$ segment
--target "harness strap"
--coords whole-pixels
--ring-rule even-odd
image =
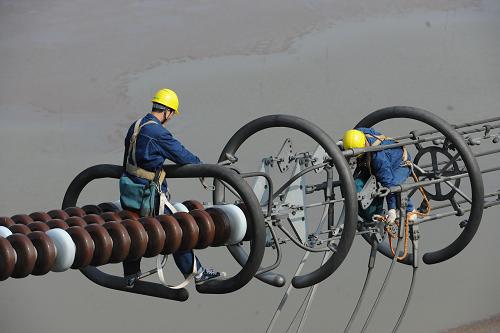
[[[177,285],[173,286],[167,283],[165,279],[165,276],[163,268],[161,256],[157,256],[157,271],[158,277],[161,283],[165,286],[171,289],[178,289],[183,288],[188,285],[191,279],[198,274],[197,265],[197,260],[195,256],[193,251],[190,252],[193,256],[193,265],[191,273],[186,276],[184,281]],[[160,193],[160,210],[159,214],[163,214],[165,205],[170,209],[172,214],[176,213],[177,209],[171,204],[164,193]],[[166,260],[167,256],[166,254],[163,258]]]
[[[373,146],[378,146],[382,144],[385,140],[391,140],[397,142],[399,142],[398,141],[384,135],[376,135],[364,133],[367,138],[372,138],[376,140],[372,143],[368,145]],[[406,146],[402,146],[402,165],[406,166],[411,167],[411,162],[408,158],[408,152],[406,148]],[[368,154],[367,159],[367,166],[370,173],[370,175],[372,175],[371,168],[371,154]]]
[[[370,138],[374,138],[376,140],[370,145],[373,146],[377,146],[379,145],[384,141],[388,139],[391,140],[393,139],[389,137],[387,137],[384,135],[377,135],[365,133],[365,136]]]
[[[137,139],[141,129],[145,126],[149,124],[155,124],[157,123],[151,120],[141,125],[142,117],[136,121],[134,127],[134,131],[131,137],[127,156],[126,167],[126,171],[131,174],[137,177],[145,179],[151,181],[155,180],[156,174],[155,172],[145,170],[137,166],[136,157],[136,147]],[[165,178],[166,174],[162,168],[159,174],[159,184],[163,183]],[[132,163],[128,162],[131,158]]]

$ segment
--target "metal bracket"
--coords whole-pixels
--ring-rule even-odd
[[[360,192],[358,192],[357,196],[358,202],[359,200],[363,209],[364,209],[368,208],[371,204],[377,192],[377,184],[376,177],[372,175],[371,175]]]
[[[311,163],[312,165],[316,165],[322,163],[329,158],[329,156],[321,145],[318,145],[318,146],[315,150],[312,156]],[[322,170],[322,168],[321,168],[313,170],[317,173],[321,172]]]
[[[276,157],[278,167],[281,173],[288,171],[290,164],[291,159],[292,161],[293,156],[293,152],[291,140],[290,138],[286,138],[281,148]]]
[[[304,177],[300,177],[293,182],[288,188],[285,194],[283,202],[290,207],[300,207],[304,206],[306,200],[305,197],[306,196],[305,192],[306,186]],[[297,209],[293,210],[291,209],[288,216],[288,220],[293,229],[294,232],[303,244],[306,240],[306,233],[307,231],[306,220],[307,222],[305,209]],[[303,167],[300,163],[296,163],[294,171],[292,176],[297,174],[301,172]]]

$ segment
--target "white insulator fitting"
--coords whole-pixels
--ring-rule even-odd
[[[228,240],[226,245],[231,245],[236,244],[242,241],[246,233],[247,229],[247,223],[246,218],[242,210],[237,206],[233,204],[228,204],[224,205],[218,205],[212,206],[222,210],[225,212],[229,219],[231,231],[230,236]]]
[[[70,235],[63,229],[56,228],[48,231],[46,233],[54,242],[56,249],[56,257],[54,265],[51,270],[55,272],[62,272],[70,269],[74,261],[76,252],[76,247]]]
[[[189,210],[184,204],[180,203],[174,203],[173,206],[177,211],[178,212],[184,212],[188,213],[189,211]]]
[[[6,238],[11,235],[12,235],[12,233],[7,227],[1,226],[0,227],[0,237]]]

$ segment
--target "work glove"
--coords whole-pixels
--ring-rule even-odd
[[[390,226],[390,225],[394,224],[397,217],[395,209],[390,209],[387,214],[386,217],[386,224]]]

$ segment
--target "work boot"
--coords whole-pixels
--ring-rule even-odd
[[[197,285],[203,284],[205,282],[209,280],[227,276],[225,272],[218,272],[211,268],[207,269],[202,267],[201,272],[199,272],[194,278],[196,286]]]
[[[141,275],[141,271],[136,272],[138,273],[131,274],[124,277],[125,285],[125,287],[130,289],[134,287],[135,283],[139,278]]]

